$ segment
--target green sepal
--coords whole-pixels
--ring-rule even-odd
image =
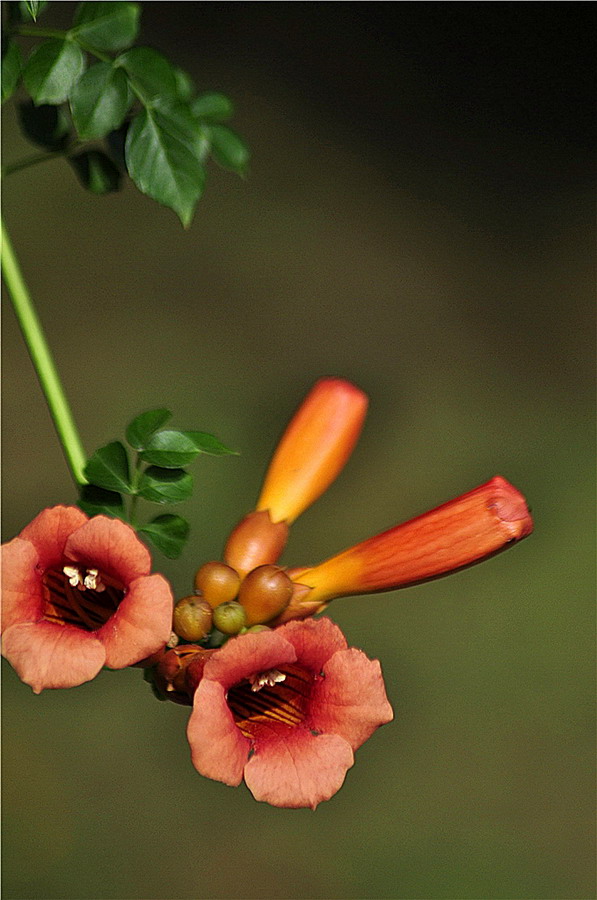
[[[70,128],[68,119],[61,107],[44,104],[35,106],[31,100],[18,104],[17,112],[20,125],[25,135],[29,140],[42,148],[53,152],[65,149],[68,144]]]
[[[90,67],[77,82],[74,86],[70,96],[70,105],[74,123],[80,138],[86,140],[102,138],[112,131],[120,127],[133,101],[133,97],[126,74],[122,69],[105,62],[98,62]]]
[[[117,518],[125,519],[125,512],[123,499],[120,493],[98,487],[94,485],[88,484],[81,487],[78,505],[85,513],[91,516],[102,514],[108,515]]]
[[[234,114],[234,108],[232,102],[228,97],[220,93],[210,92],[201,95],[194,99],[191,104],[191,110],[194,115],[209,122],[219,123],[228,119]]]
[[[193,485],[193,476],[183,469],[172,469],[155,466],[150,466],[142,474],[139,481],[138,494],[146,500],[157,503],[174,503],[184,501],[192,495]]]
[[[116,440],[97,450],[88,461],[84,470],[84,475],[91,484],[113,491],[129,494],[133,492],[130,480],[128,457],[125,447]]]
[[[177,558],[180,554],[188,537],[189,531],[189,523],[180,516],[165,514],[157,517],[147,524],[139,529],[141,533],[145,534],[160,551],[167,557],[173,559]]]
[[[207,126],[207,137],[211,146],[211,152],[214,158],[220,165],[243,176],[247,173],[250,154],[247,146],[240,136],[226,126],[217,124]]]
[[[102,195],[120,190],[122,174],[110,158],[100,150],[86,150],[68,157],[69,162],[75,171],[83,187],[97,195]]]
[[[45,103],[58,104],[66,101],[74,85],[85,69],[85,60],[83,52],[80,47],[71,41],[52,38],[39,45],[30,56],[23,71],[23,81],[36,105]]]
[[[125,149],[127,168],[130,176],[141,192],[175,211],[186,228],[191,222],[196,204],[203,191],[205,178],[205,170],[201,163],[202,154],[201,129],[199,124],[183,104],[141,110],[134,118],[128,130]]]
[[[144,449],[151,436],[171,417],[172,413],[167,408],[160,408],[141,413],[132,420],[127,427],[125,435],[127,441],[135,450],[140,451]]]
[[[16,89],[21,75],[22,63],[22,58],[19,46],[12,40],[7,39],[3,41],[2,54],[1,77],[1,96],[2,102],[10,98]]]
[[[111,52],[122,50],[134,43],[138,33],[140,10],[139,4],[131,2],[83,2],[78,7],[74,21],[74,25],[69,34],[96,49]]]

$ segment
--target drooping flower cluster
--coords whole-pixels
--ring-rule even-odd
[[[431,511],[360,543],[315,566],[288,568],[277,565],[293,522],[327,489],[345,465],[361,432],[368,400],[361,390],[341,379],[326,378],[316,384],[292,418],[271,461],[255,510],[239,522],[226,542],[223,561],[206,562],[196,573],[193,593],[173,606],[169,587],[161,575],[150,575],[150,555],[127,524],[101,516],[89,519],[75,508],[59,507],[41,513],[19,536],[3,547],[3,653],[32,689],[73,686],[94,677],[102,666],[143,665],[158,697],[193,706],[187,730],[193,764],[200,773],[234,786],[244,779],[255,798],[283,807],[315,806],[339,790],[357,748],[392,716],[379,664],[348,644],[337,626],[328,619],[312,619],[337,597],[391,590],[447,574],[488,557],[528,535],[534,526],[523,496],[500,475]]]

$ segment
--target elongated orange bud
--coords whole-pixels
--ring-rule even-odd
[[[232,531],[226,544],[224,556],[229,566],[233,567],[239,575],[244,576],[258,566],[268,563],[275,563],[285,546],[288,537],[289,527],[284,521],[273,522],[267,510],[253,512],[246,516]]]
[[[448,573],[481,560],[530,534],[534,526],[523,495],[502,477],[496,476],[485,484],[416,518],[396,526],[345,551],[312,568],[289,574],[296,583],[312,589],[303,598],[311,606],[316,603],[324,604],[335,597],[389,590],[409,585]]]
[[[325,378],[316,383],[296,412],[281,439],[269,467],[256,508],[269,511],[273,522],[286,521],[289,525],[330,486],[347,462],[361,431],[368,403],[367,395],[347,381],[336,378]]]

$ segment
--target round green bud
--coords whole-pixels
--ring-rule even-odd
[[[213,612],[213,623],[218,630],[228,635],[237,635],[246,624],[246,618],[245,611],[241,604],[236,601],[230,601],[220,604]]]

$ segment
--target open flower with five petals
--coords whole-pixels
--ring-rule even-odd
[[[90,519],[76,507],[57,506],[43,511],[12,540],[2,546],[2,652],[23,680],[37,693],[46,688],[72,687],[92,679],[104,665],[116,670],[135,664],[161,648],[171,635],[173,598],[167,581],[160,574],[150,574],[151,560],[149,552],[130,526],[119,520],[100,515]]]
[[[194,697],[193,709],[187,729],[193,764],[200,773],[235,787],[244,779],[255,798],[280,807],[314,807],[337,792],[354,760],[354,751],[364,743],[379,726],[392,720],[393,714],[385,692],[379,661],[368,659],[362,651],[349,647],[339,628],[327,618],[288,623],[276,629],[246,634],[231,639],[207,660],[201,659],[201,675]]]

